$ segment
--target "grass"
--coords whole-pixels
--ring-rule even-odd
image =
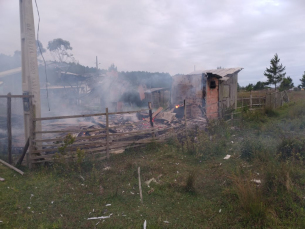
[[[7,180],[0,183],[0,222],[0,228],[143,228],[144,220],[147,220],[147,228],[305,228],[305,222],[305,189],[304,147],[305,105],[301,100],[296,100],[275,111],[244,112],[242,119],[233,126],[225,122],[210,122],[205,132],[194,128],[185,139],[174,139],[164,144],[149,144],[145,148],[129,150],[123,154],[115,155],[108,161],[99,161],[87,160],[73,164],[58,164],[47,167],[41,167],[31,171],[24,168],[25,176],[20,175],[0,164],[0,176]],[[140,166],[143,194],[143,205],[140,201],[137,170]],[[91,217],[107,216],[111,217],[103,220],[86,220]],[[148,185],[144,183],[152,178],[156,179]],[[222,159],[228,154],[232,157],[227,160]]]

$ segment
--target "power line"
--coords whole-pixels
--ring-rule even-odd
[[[47,100],[49,111],[50,111],[49,97],[48,94],[48,80],[47,73],[46,62],[43,55],[40,45],[39,37],[39,33],[40,19],[39,9],[38,8],[37,1],[35,0],[36,7],[38,15],[38,19],[39,19],[38,23],[37,36],[37,44],[39,48],[40,52],[41,55],[44,62],[45,71],[46,79],[46,88],[47,96]]]

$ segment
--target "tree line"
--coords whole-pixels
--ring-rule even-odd
[[[267,81],[266,82],[258,81],[255,85],[251,83],[244,87],[242,87],[238,85],[238,89],[241,90],[251,91],[254,90],[262,90],[270,87],[268,86],[270,85],[274,85],[275,90],[279,89],[280,91],[287,90],[294,88],[294,84],[290,76],[286,77],[285,66],[282,65],[278,56],[278,54],[275,54],[273,58],[271,59],[270,63],[270,67],[265,70],[263,75],[267,77]],[[301,84],[297,87],[300,89],[305,87],[305,71],[304,73],[301,79],[300,78]]]

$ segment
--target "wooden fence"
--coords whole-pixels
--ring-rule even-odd
[[[277,91],[273,92],[267,93],[263,96],[260,96],[260,95],[253,97],[251,91],[249,97],[243,97],[237,98],[237,110],[243,109],[244,108],[248,108],[249,110],[253,110],[257,109],[266,108],[274,109],[283,106],[284,103],[289,102],[289,97],[287,91]],[[226,121],[234,120],[234,116],[241,114],[241,112],[234,109],[234,111],[224,112],[223,117],[224,118],[228,120]]]
[[[11,95],[11,93],[6,94],[8,95],[0,95],[0,99],[1,98],[7,99],[7,142],[8,156],[8,160],[9,164],[11,164],[13,163],[12,154],[12,121],[11,123],[12,117],[12,98],[21,98],[24,100],[31,100],[33,96],[31,95]],[[23,151],[28,151],[27,150],[27,142],[26,144]],[[24,156],[25,152],[22,154],[24,158]],[[19,159],[18,161],[20,161]]]
[[[105,113],[78,115],[53,117],[35,118],[33,114],[35,113],[32,105],[30,111],[31,116],[31,121],[29,145],[29,165],[31,168],[33,164],[48,162],[52,162],[58,158],[58,155],[65,159],[72,159],[77,157],[77,151],[82,150],[84,151],[86,155],[91,154],[91,155],[102,156],[100,159],[109,158],[111,151],[123,150],[131,147],[135,147],[152,142],[163,142],[174,135],[183,131],[186,126],[186,118],[185,123],[176,126],[163,128],[154,127],[151,104],[149,102],[149,108],[144,110],[121,112],[108,112],[108,108],[106,108]],[[70,119],[90,117],[100,117],[105,116],[105,127],[97,129],[92,129],[88,128],[84,129],[66,130],[49,130],[35,131],[35,126],[37,122],[50,121],[48,120]],[[145,120],[141,121],[146,124],[142,130],[134,130],[123,132],[119,132],[113,131],[118,128],[134,124],[125,124],[117,126],[110,126],[109,123],[110,116],[116,115],[129,114],[142,112],[145,111],[149,111],[149,121]],[[94,133],[89,136],[76,136],[73,143],[69,144],[65,144],[68,134],[90,133]],[[59,134],[62,136],[56,137],[42,137],[48,134]]]

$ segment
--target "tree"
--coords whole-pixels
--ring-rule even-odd
[[[282,64],[279,64],[280,60],[277,55],[276,53],[273,59],[271,59],[270,64],[271,64],[270,68],[266,68],[264,74],[268,79],[268,84],[274,84],[276,90],[276,85],[281,82],[283,78],[284,78],[286,74],[284,71],[285,71],[285,66],[284,68]]]
[[[305,71],[304,73],[301,79],[300,78],[301,83],[301,87],[303,87],[304,89],[305,85]]]
[[[48,46],[47,48],[51,53],[51,54],[55,61],[61,62],[65,62],[70,59],[73,59],[73,54],[69,53],[69,50],[72,50],[72,47],[70,46],[70,42],[62,39],[60,38],[58,38],[48,42]]]
[[[252,85],[254,84],[250,84],[245,87],[246,91],[252,91],[254,86]]]
[[[46,52],[46,50],[43,46],[41,42],[38,40],[36,40],[37,52],[37,56],[38,58],[41,54],[42,53]]]
[[[253,90],[262,90],[266,87],[267,86],[265,85],[269,83],[259,81],[255,84],[257,85],[254,85]]]
[[[281,81],[280,88],[279,86],[280,91],[288,90],[294,87],[294,85],[292,81],[291,77],[288,76],[287,78],[283,78],[282,83]]]

